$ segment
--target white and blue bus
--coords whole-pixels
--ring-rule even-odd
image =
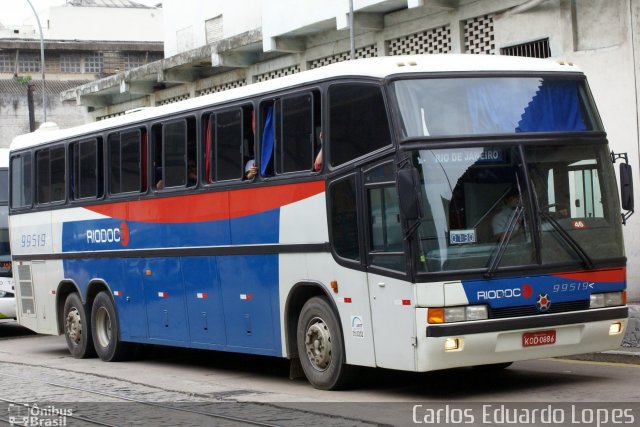
[[[494,56],[436,55],[366,59],[341,63],[63,130],[42,130],[15,138],[10,151],[10,229],[20,324],[42,334],[65,334],[70,353],[78,359],[96,354],[106,362],[127,358],[136,342],[283,357],[300,364],[310,382],[319,389],[343,387],[357,365],[419,372],[465,366],[504,367],[514,361],[598,351],[620,346],[626,324],[626,260],[623,248],[620,201],[608,142],[583,74],[573,65],[533,59]],[[633,205],[626,177],[622,193],[625,209]]]

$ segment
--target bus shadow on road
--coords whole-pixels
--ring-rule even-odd
[[[461,368],[421,373],[398,371],[379,368],[356,368],[356,376],[348,390],[357,391],[366,390],[372,392],[390,393],[399,397],[432,399],[459,398],[463,399],[468,398],[480,399],[484,396],[499,394],[506,395],[518,392],[539,390],[548,388],[593,383],[597,378],[593,375],[573,373],[569,375],[556,371],[541,371],[524,364],[515,363],[507,369],[499,370],[476,368]],[[138,348],[134,357],[138,361],[175,366],[184,365],[213,370],[219,370],[229,374],[267,379],[289,378],[290,361],[282,358],[232,353],[226,352],[145,345]],[[306,378],[298,378],[293,381],[305,384]]]
[[[36,335],[36,333],[18,324],[15,320],[9,319],[0,319],[0,339],[10,339],[25,336],[31,336]]]

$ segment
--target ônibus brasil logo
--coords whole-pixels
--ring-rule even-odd
[[[108,228],[99,228],[86,230],[86,240],[88,244],[93,244],[118,243],[125,247],[129,244],[129,231],[127,223],[123,221],[118,227]]]
[[[533,295],[533,290],[530,284],[524,284],[520,287],[509,288],[503,289],[487,290],[483,290],[477,291],[477,298],[479,301],[511,298],[518,298],[522,297],[528,299]]]

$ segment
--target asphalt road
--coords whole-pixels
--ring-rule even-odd
[[[144,392],[148,399],[169,401],[178,400],[229,402],[257,402],[387,425],[415,425],[430,420],[424,408],[441,408],[446,405],[477,410],[476,425],[504,425],[490,418],[481,420],[481,405],[510,405],[515,407],[557,405],[564,411],[575,410],[574,404],[584,409],[604,405],[608,408],[631,408],[632,413],[619,412],[625,419],[640,423],[640,365],[602,362],[552,359],[518,362],[504,371],[488,372],[469,368],[419,374],[377,369],[362,369],[354,386],[350,390],[327,392],[313,389],[304,379],[290,380],[288,362],[276,358],[151,346],[140,349],[132,361],[108,364],[97,359],[76,360],[69,355],[63,336],[46,336],[34,335],[13,322],[3,321],[0,325],[0,372],[7,375],[1,394],[2,398],[15,397],[10,385],[24,372],[38,373],[37,378],[52,377],[61,380],[73,378],[74,383],[87,382],[84,387],[116,392],[122,389]],[[22,399],[32,396],[36,400],[41,398],[36,392],[42,386],[25,384],[20,386]],[[60,389],[53,395],[56,401],[78,401],[78,395]],[[565,425],[597,425],[595,418],[592,423],[569,422]]]

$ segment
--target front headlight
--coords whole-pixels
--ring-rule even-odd
[[[595,294],[591,294],[590,299],[590,308],[600,308],[625,305],[626,303],[626,291],[620,291],[616,292],[600,293]]]
[[[469,306],[462,306],[439,308],[428,308],[428,323],[432,324],[443,323],[448,323],[488,319],[488,309],[486,305],[473,305]]]
[[[7,292],[5,291],[0,291],[0,298],[4,298],[7,294]]]

